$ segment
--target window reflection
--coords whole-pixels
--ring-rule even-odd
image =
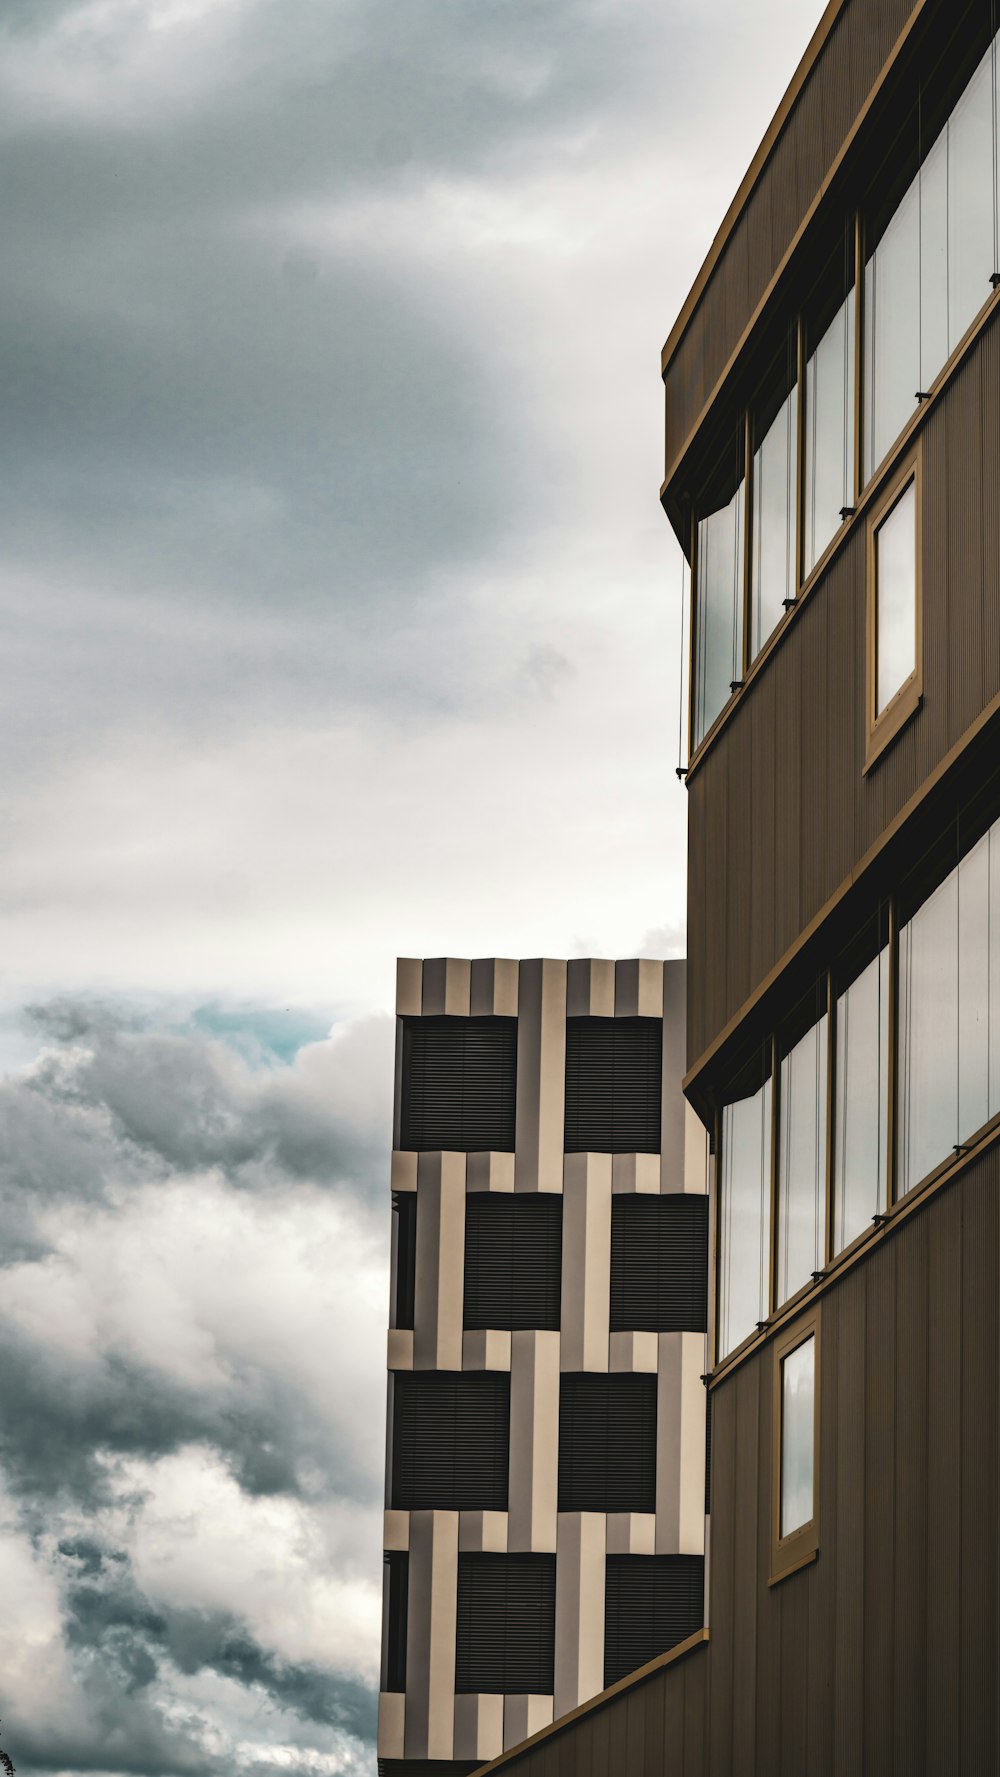
[[[833,1144],[833,1252],[839,1253],[870,1225],[873,1216],[885,1210],[887,1165],[889,974],[888,947],[884,947],[839,997],[836,1004],[835,1093]]]
[[[876,560],[876,651],[875,714],[880,715],[916,669],[916,482],[912,479],[875,534]]]
[[[752,467],[751,558],[751,660],[755,658],[784,614],[785,602],[795,598],[796,588],[796,347],[791,335],[771,372],[754,414],[755,448]]]
[[[841,510],[853,504],[855,301],[852,287],[826,326],[806,361],[805,416],[804,573],[808,576],[841,523]]]
[[[771,1082],[769,1077],[753,1095],[726,1105],[723,1114],[719,1218],[717,1349],[720,1360],[753,1332],[758,1322],[767,1318],[769,1285],[768,1266],[770,1221]]]
[[[777,1303],[778,1307],[810,1280],[812,1273],[823,1266],[825,1255],[825,1236],[828,1022],[825,1016],[807,1032],[782,1060],[780,1073],[777,1262]]]
[[[782,1359],[781,1398],[781,1453],[780,1536],[784,1538],[811,1522],[814,1516],[815,1368],[815,1336],[811,1335]]]
[[[699,744],[731,695],[731,683],[741,676],[743,616],[744,504],[745,485],[741,466],[735,478],[724,488],[718,504],[700,518],[697,528],[696,569],[695,696],[694,745]]]

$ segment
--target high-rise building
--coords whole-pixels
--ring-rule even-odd
[[[685,1045],[684,962],[448,959],[400,961],[392,1186],[393,1218],[383,1656],[378,1752],[382,1777],[427,1777],[467,1771],[553,1721],[699,1628],[704,1616],[705,1414],[708,1218],[705,1132],[680,1091]]]
[[[831,0],[663,350],[667,460],[661,499],[691,568],[687,1054],[685,1093],[711,1139],[710,1538],[704,1632],[494,1763],[508,1777],[800,1777],[932,1777],[1000,1771],[1000,1459],[1000,166],[997,9],[981,0]]]

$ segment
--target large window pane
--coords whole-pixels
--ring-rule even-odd
[[[990,836],[988,832],[960,862],[958,873],[958,1034],[959,1052],[958,1075],[958,1139],[962,1141],[985,1124],[989,1116],[990,1033],[990,949],[991,929]],[[1000,931],[995,928],[996,941],[1000,943]]]
[[[869,1225],[874,1214],[884,1211],[886,1198],[887,1153],[889,978],[887,947],[882,950],[839,997],[836,1006],[835,1107],[833,1142],[833,1190],[834,1252],[840,1252]]]
[[[782,1361],[781,1409],[782,1413],[781,1450],[780,1537],[786,1537],[811,1522],[814,1516],[815,1370],[815,1336],[810,1336],[788,1354]]]
[[[916,178],[907,190],[867,264],[865,274],[865,351],[864,374],[865,400],[865,479],[870,477],[909,418],[920,383],[920,303],[915,299],[920,279],[920,224],[918,183]]]
[[[958,1138],[958,872],[953,872],[929,897],[900,932],[899,1008],[900,1012],[898,1189],[905,1194],[949,1154]]]
[[[916,482],[912,480],[877,530],[875,536],[876,558],[876,715],[880,715],[916,668]]]
[[[808,575],[840,525],[842,509],[853,504],[855,299],[852,287],[806,360],[805,419],[804,571]]]
[[[771,1084],[768,1078],[753,1095],[724,1107],[719,1202],[719,1250],[718,1357],[726,1356],[768,1315],[768,1265],[770,1222]]]
[[[755,658],[783,615],[785,602],[796,595],[795,543],[796,457],[797,426],[794,341],[790,338],[774,366],[754,412],[755,446],[752,471],[751,554],[751,659]]]
[[[697,569],[695,619],[695,708],[694,741],[697,746],[731,696],[731,682],[742,676],[743,591],[744,483],[743,478],[723,503],[700,519],[697,530]]]
[[[825,1016],[783,1057],[780,1074],[777,1260],[777,1306],[810,1281],[812,1273],[823,1266],[825,1255],[824,1221],[826,1170],[827,1043],[829,1022]]]

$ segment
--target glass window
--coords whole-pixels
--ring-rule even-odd
[[[768,1077],[756,1092],[724,1107],[723,1115],[719,1222],[717,1348],[720,1360],[742,1342],[768,1314],[770,1217],[771,1083]]]
[[[901,1196],[911,1189],[951,1152],[958,1137],[958,874],[954,871],[930,896],[901,930],[899,950],[899,1011],[900,1015],[898,1192]]]
[[[754,450],[751,481],[751,615],[750,660],[754,659],[784,614],[785,604],[796,596],[796,450],[797,428],[796,341],[792,332],[777,358],[754,410]]]
[[[855,293],[838,264],[831,263],[809,322],[805,374],[805,424],[803,569],[808,575],[841,524],[841,510],[853,504],[854,456],[854,424]],[[829,294],[831,285],[835,293],[832,315]],[[843,295],[845,280],[850,286]]]
[[[812,1273],[822,1268],[825,1257],[825,1238],[828,1022],[825,1014],[782,1059],[780,1071],[779,1116],[777,1272],[776,1305],[780,1305],[811,1280]]]
[[[889,982],[888,947],[883,947],[836,1000],[835,1084],[833,1150],[833,1250],[838,1254],[869,1226],[873,1216],[884,1211],[886,1203],[887,1150]]]
[[[869,478],[909,419],[920,387],[920,302],[913,299],[920,286],[920,223],[918,183],[915,179],[899,203],[866,266],[864,295],[865,343],[864,381],[865,397],[865,479]]]
[[[694,743],[697,747],[731,696],[731,684],[741,677],[743,648],[744,506],[745,486],[741,447],[731,453],[729,476],[722,471],[717,492],[698,522],[696,551]]]
[[[875,531],[875,716],[879,716],[916,669],[916,481],[913,477]]]
[[[814,1477],[816,1348],[815,1334],[811,1334],[781,1359],[781,1454],[779,1536],[784,1539],[812,1522],[815,1515]]]

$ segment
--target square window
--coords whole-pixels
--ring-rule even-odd
[[[565,1152],[659,1153],[661,1148],[662,1054],[662,1019],[651,1017],[608,1017],[588,1016],[567,1019]]]
[[[560,1385],[558,1507],[560,1511],[649,1512],[655,1511],[656,1473],[656,1375],[645,1374],[563,1374]]]
[[[447,1016],[407,1017],[403,1022],[399,1148],[410,1151],[514,1151],[515,1140],[517,1018]]]
[[[555,1555],[526,1553],[510,1554],[459,1554],[457,1592],[456,1669],[455,1688],[457,1693],[552,1694],[554,1683]]]
[[[464,1327],[471,1329],[560,1329],[563,1197],[554,1193],[512,1193],[474,1192],[467,1197],[465,1243],[464,1298]]]
[[[616,1194],[612,1200],[610,1327],[612,1331],[705,1331],[707,1325],[708,1201],[704,1195],[662,1194]]]

